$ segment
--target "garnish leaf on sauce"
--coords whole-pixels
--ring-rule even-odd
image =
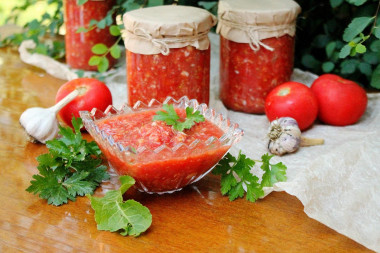
[[[131,176],[120,176],[121,186],[118,190],[112,190],[107,192],[103,198],[99,198],[88,195],[91,202],[91,205],[95,212],[95,221],[98,223],[97,228],[100,230],[105,230],[113,232],[119,231],[121,235],[125,236],[127,235],[138,236],[149,228],[152,222],[152,216],[148,208],[133,200],[123,201],[123,194],[136,182]]]
[[[58,206],[68,202],[68,200],[75,201],[76,196],[83,196],[86,194],[92,194],[102,181],[109,179],[109,175],[106,171],[107,167],[101,164],[102,162],[101,151],[95,142],[88,142],[82,138],[80,130],[82,126],[82,120],[79,118],[73,118],[72,120],[74,131],[69,127],[60,127],[60,132],[61,138],[52,140],[45,142],[48,149],[48,153],[37,156],[39,174],[33,175],[30,186],[25,190],[31,193],[38,194],[40,198],[47,200],[48,204],[52,204]]]
[[[281,181],[286,181],[286,167],[283,163],[271,164],[270,160],[273,156],[266,154],[262,155],[261,160],[253,160],[247,157],[240,151],[237,159],[229,153],[218,163],[213,171],[213,174],[221,175],[221,193],[224,195],[228,195],[230,200],[232,201],[239,197],[242,198],[245,194],[247,200],[253,202],[264,196],[263,187],[268,187],[273,186],[274,183]],[[259,178],[251,173],[251,170],[257,161],[262,163],[261,168],[264,172],[261,182],[259,184]]]
[[[164,121],[167,125],[171,125],[174,129],[178,131],[182,131],[185,129],[190,129],[196,123],[202,122],[206,120],[205,119],[203,115],[198,111],[194,111],[194,109],[190,107],[186,107],[186,119],[183,121],[181,121],[172,104],[164,104],[163,107],[164,111],[159,110],[153,118],[153,121]]]

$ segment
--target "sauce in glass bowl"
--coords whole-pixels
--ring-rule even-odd
[[[186,107],[191,107],[201,112],[207,120],[198,123],[189,129],[182,132],[175,130],[161,121],[153,121],[154,114],[163,107],[161,103],[144,107],[142,103],[137,103],[133,109],[125,105],[121,111],[111,108],[103,113],[94,109],[93,113],[86,112],[80,112],[85,126],[107,158],[110,165],[116,170],[119,175],[131,175],[136,181],[136,186],[139,190],[151,193],[164,193],[176,191],[191,183],[197,181],[207,174],[229,150],[233,144],[239,141],[244,132],[236,124],[232,123],[221,115],[210,109],[204,104],[199,105],[197,101],[184,97],[177,101],[171,98],[165,102],[173,105],[178,115],[183,121]]]

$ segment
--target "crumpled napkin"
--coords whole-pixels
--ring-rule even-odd
[[[22,61],[29,64],[40,68],[44,70],[51,75],[60,79],[66,80],[70,80],[74,79],[79,76],[71,70],[67,65],[59,62],[55,60],[48,56],[40,54],[32,54],[27,50],[35,49],[36,45],[33,40],[27,40],[22,42],[18,50]]]
[[[340,233],[373,250],[380,251],[380,141],[380,94],[369,94],[369,103],[365,114],[357,124],[344,127],[333,127],[316,122],[312,128],[303,133],[304,137],[325,138],[325,145],[309,147],[303,147],[295,153],[272,159],[274,163],[282,162],[288,167],[287,172],[288,181],[276,183],[273,187],[264,189],[267,195],[272,191],[284,191],[295,196],[303,203],[305,213],[310,217],[317,220]],[[227,110],[219,99],[219,35],[210,34],[211,46],[211,59],[210,106],[220,112],[227,115],[233,121],[238,123],[245,132],[244,138],[230,151],[236,154],[240,148],[248,157],[259,159],[261,155],[268,152],[266,135],[269,123],[265,115],[258,115],[248,114]],[[46,70],[50,74],[59,78],[69,80],[76,78],[75,70],[72,70],[65,65],[45,56],[36,54],[31,54],[26,50],[33,47],[32,43],[25,41],[20,47],[20,56],[23,61]],[[109,87],[113,96],[114,106],[119,109],[127,98],[125,65],[117,69],[109,71],[104,81]],[[317,76],[311,73],[295,69],[291,79],[310,86]],[[254,172],[259,174],[260,170],[255,167]]]

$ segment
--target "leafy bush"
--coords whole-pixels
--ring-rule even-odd
[[[58,34],[60,29],[63,24],[62,0],[47,0],[47,6],[53,8],[53,14],[50,14],[46,11],[40,19],[34,19],[24,25],[24,32],[13,34],[7,37],[2,38],[0,33],[0,47],[11,46],[18,46],[25,40],[33,40],[37,45],[34,51],[35,52],[47,55],[57,59],[65,56],[64,43],[60,40],[53,38]],[[12,10],[11,15],[6,20],[7,23],[17,23],[19,14],[25,11],[30,7],[36,4],[40,0],[25,0],[19,5],[15,6]]]
[[[380,90],[380,21],[377,17],[379,13],[380,0],[332,0],[328,1],[308,0],[297,0],[303,10],[297,22],[296,49],[295,66],[300,68],[309,70],[317,74],[328,73],[334,73],[358,82],[367,87],[371,86]]]

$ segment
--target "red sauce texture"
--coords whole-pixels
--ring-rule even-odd
[[[276,38],[270,38],[262,40],[263,43],[273,48],[275,51],[270,51],[262,47],[256,52],[251,49],[248,43],[237,43],[226,39],[220,36],[221,45],[220,56],[220,82],[221,86],[220,91],[220,97],[225,106],[233,110],[251,113],[260,114],[264,113],[265,99],[268,93],[275,87],[289,80],[293,70],[294,56],[294,37],[287,35]]]
[[[90,0],[82,5],[77,5],[77,0],[65,0],[65,17],[66,33],[65,37],[66,53],[66,62],[73,68],[87,70],[97,70],[97,66],[89,66],[88,62],[92,55],[91,49],[95,44],[102,43],[109,47],[115,43],[117,38],[110,34],[108,27],[103,29],[95,28],[87,32],[77,33],[78,28],[83,27],[88,29],[91,19],[99,20],[103,19],[114,4],[115,0],[94,1]],[[117,61],[109,55],[107,55],[107,60],[108,58],[111,68]]]
[[[150,192],[165,192],[180,189],[202,175],[215,165],[224,155],[228,150],[230,146],[221,145],[218,139],[225,133],[222,130],[211,122],[207,120],[203,122],[197,123],[191,129],[180,132],[174,130],[164,122],[152,120],[157,110],[151,110],[132,114],[116,115],[96,122],[99,129],[112,136],[115,141],[125,146],[130,146],[138,150],[144,147],[147,149],[138,154],[125,156],[124,159],[112,153],[104,147],[102,143],[98,143],[101,149],[110,163],[120,175],[131,175],[136,181],[136,185],[139,189]],[[174,152],[166,148],[157,153],[151,151],[164,144],[171,148],[180,147]],[[182,109],[175,109],[182,120],[185,116],[185,111]],[[210,137],[217,138],[210,145],[205,144]],[[179,147],[181,143],[188,145],[196,145],[191,149],[185,146]]]
[[[170,53],[166,56],[162,54],[149,55],[137,54],[127,50],[127,72],[128,94],[128,103],[132,106],[139,100],[148,104],[150,100],[154,98],[162,102],[169,96],[178,99],[183,96],[187,96],[191,99],[196,99],[200,103],[204,103],[208,104],[209,100],[210,56],[210,48],[206,50],[199,50],[191,46],[186,47],[170,49]]]

